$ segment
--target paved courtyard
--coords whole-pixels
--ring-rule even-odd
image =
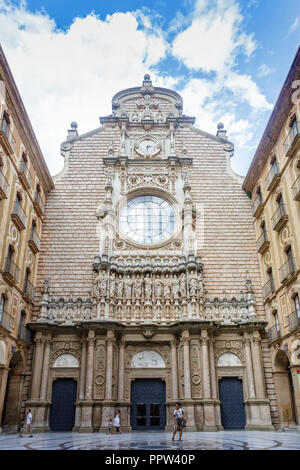
[[[74,433],[69,432],[65,433],[51,433],[35,434],[33,438],[27,437],[21,438],[16,435],[0,435],[0,450],[44,450],[48,449],[63,450],[156,450],[164,449],[173,450],[181,449],[194,450],[300,450],[300,433],[284,432],[229,431],[224,432],[210,433],[203,432],[193,433],[184,433],[182,442],[178,441],[172,442],[170,433],[162,432],[135,432],[118,435],[108,435],[97,433],[88,434]]]

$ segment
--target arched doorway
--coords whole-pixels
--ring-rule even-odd
[[[6,391],[3,414],[1,426],[4,428],[16,428],[19,422],[22,396],[23,385],[24,371],[24,366],[23,359],[20,352],[15,352],[10,362],[9,367],[9,372],[7,384]]]
[[[289,359],[287,355],[283,350],[279,350],[276,355],[275,360],[275,371],[274,375],[275,383],[277,394],[277,398],[279,414],[279,421],[281,425],[286,426],[294,425],[296,423],[295,410],[295,400],[293,384],[292,378],[290,370],[290,364]]]

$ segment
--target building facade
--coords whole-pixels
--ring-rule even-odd
[[[252,210],[256,234],[263,288],[263,295],[268,324],[268,335],[270,352],[277,396],[280,427],[297,425],[299,428],[300,420],[300,261],[300,116],[299,94],[300,64],[300,48],[290,70],[260,143],[244,183],[244,189],[251,193],[253,201]]]
[[[243,179],[231,170],[230,161],[234,145],[228,140],[223,125],[219,123],[216,137],[194,127],[194,118],[184,115],[182,98],[174,91],[153,86],[149,75],[145,75],[142,86],[123,90],[112,98],[112,115],[100,118],[101,127],[80,136],[74,122],[61,149],[65,162],[63,171],[54,178],[55,188],[49,193],[45,210],[34,315],[30,327],[34,332],[35,349],[32,367],[32,382],[27,404],[33,409],[35,430],[53,430],[104,431],[116,408],[121,410],[122,429],[171,429],[173,422],[172,413],[176,401],[181,400],[187,416],[187,430],[255,429],[270,430],[277,426],[278,414],[266,332],[266,322],[254,232],[251,215],[251,202],[242,188]]]
[[[2,49],[0,48],[0,268],[1,272],[0,281],[0,433],[2,428],[15,426],[24,410],[30,384],[30,364],[32,351],[31,342],[31,333],[26,324],[31,321],[37,272],[38,254],[40,250],[40,241],[43,219],[45,196],[54,185],[48,171]]]

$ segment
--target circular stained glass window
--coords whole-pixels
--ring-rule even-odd
[[[120,217],[120,222],[122,230],[128,238],[137,243],[147,245],[159,243],[169,238],[174,231],[176,218],[175,212],[171,204],[166,200],[156,196],[148,195],[137,197],[129,201],[126,206],[123,207]]]

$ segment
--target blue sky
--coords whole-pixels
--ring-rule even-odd
[[[244,176],[247,170],[300,42],[300,0],[205,0],[109,1],[44,0],[12,1],[0,0],[0,39],[52,175],[58,173],[64,164],[59,149],[71,121],[77,120],[81,134],[99,126],[99,116],[111,113],[111,96],[121,89],[139,85],[145,73],[149,71],[154,85],[176,89],[184,98],[184,113],[195,116],[197,126],[206,131],[215,134],[218,121],[224,122],[230,139],[235,143],[235,155],[232,160],[233,169]]]

